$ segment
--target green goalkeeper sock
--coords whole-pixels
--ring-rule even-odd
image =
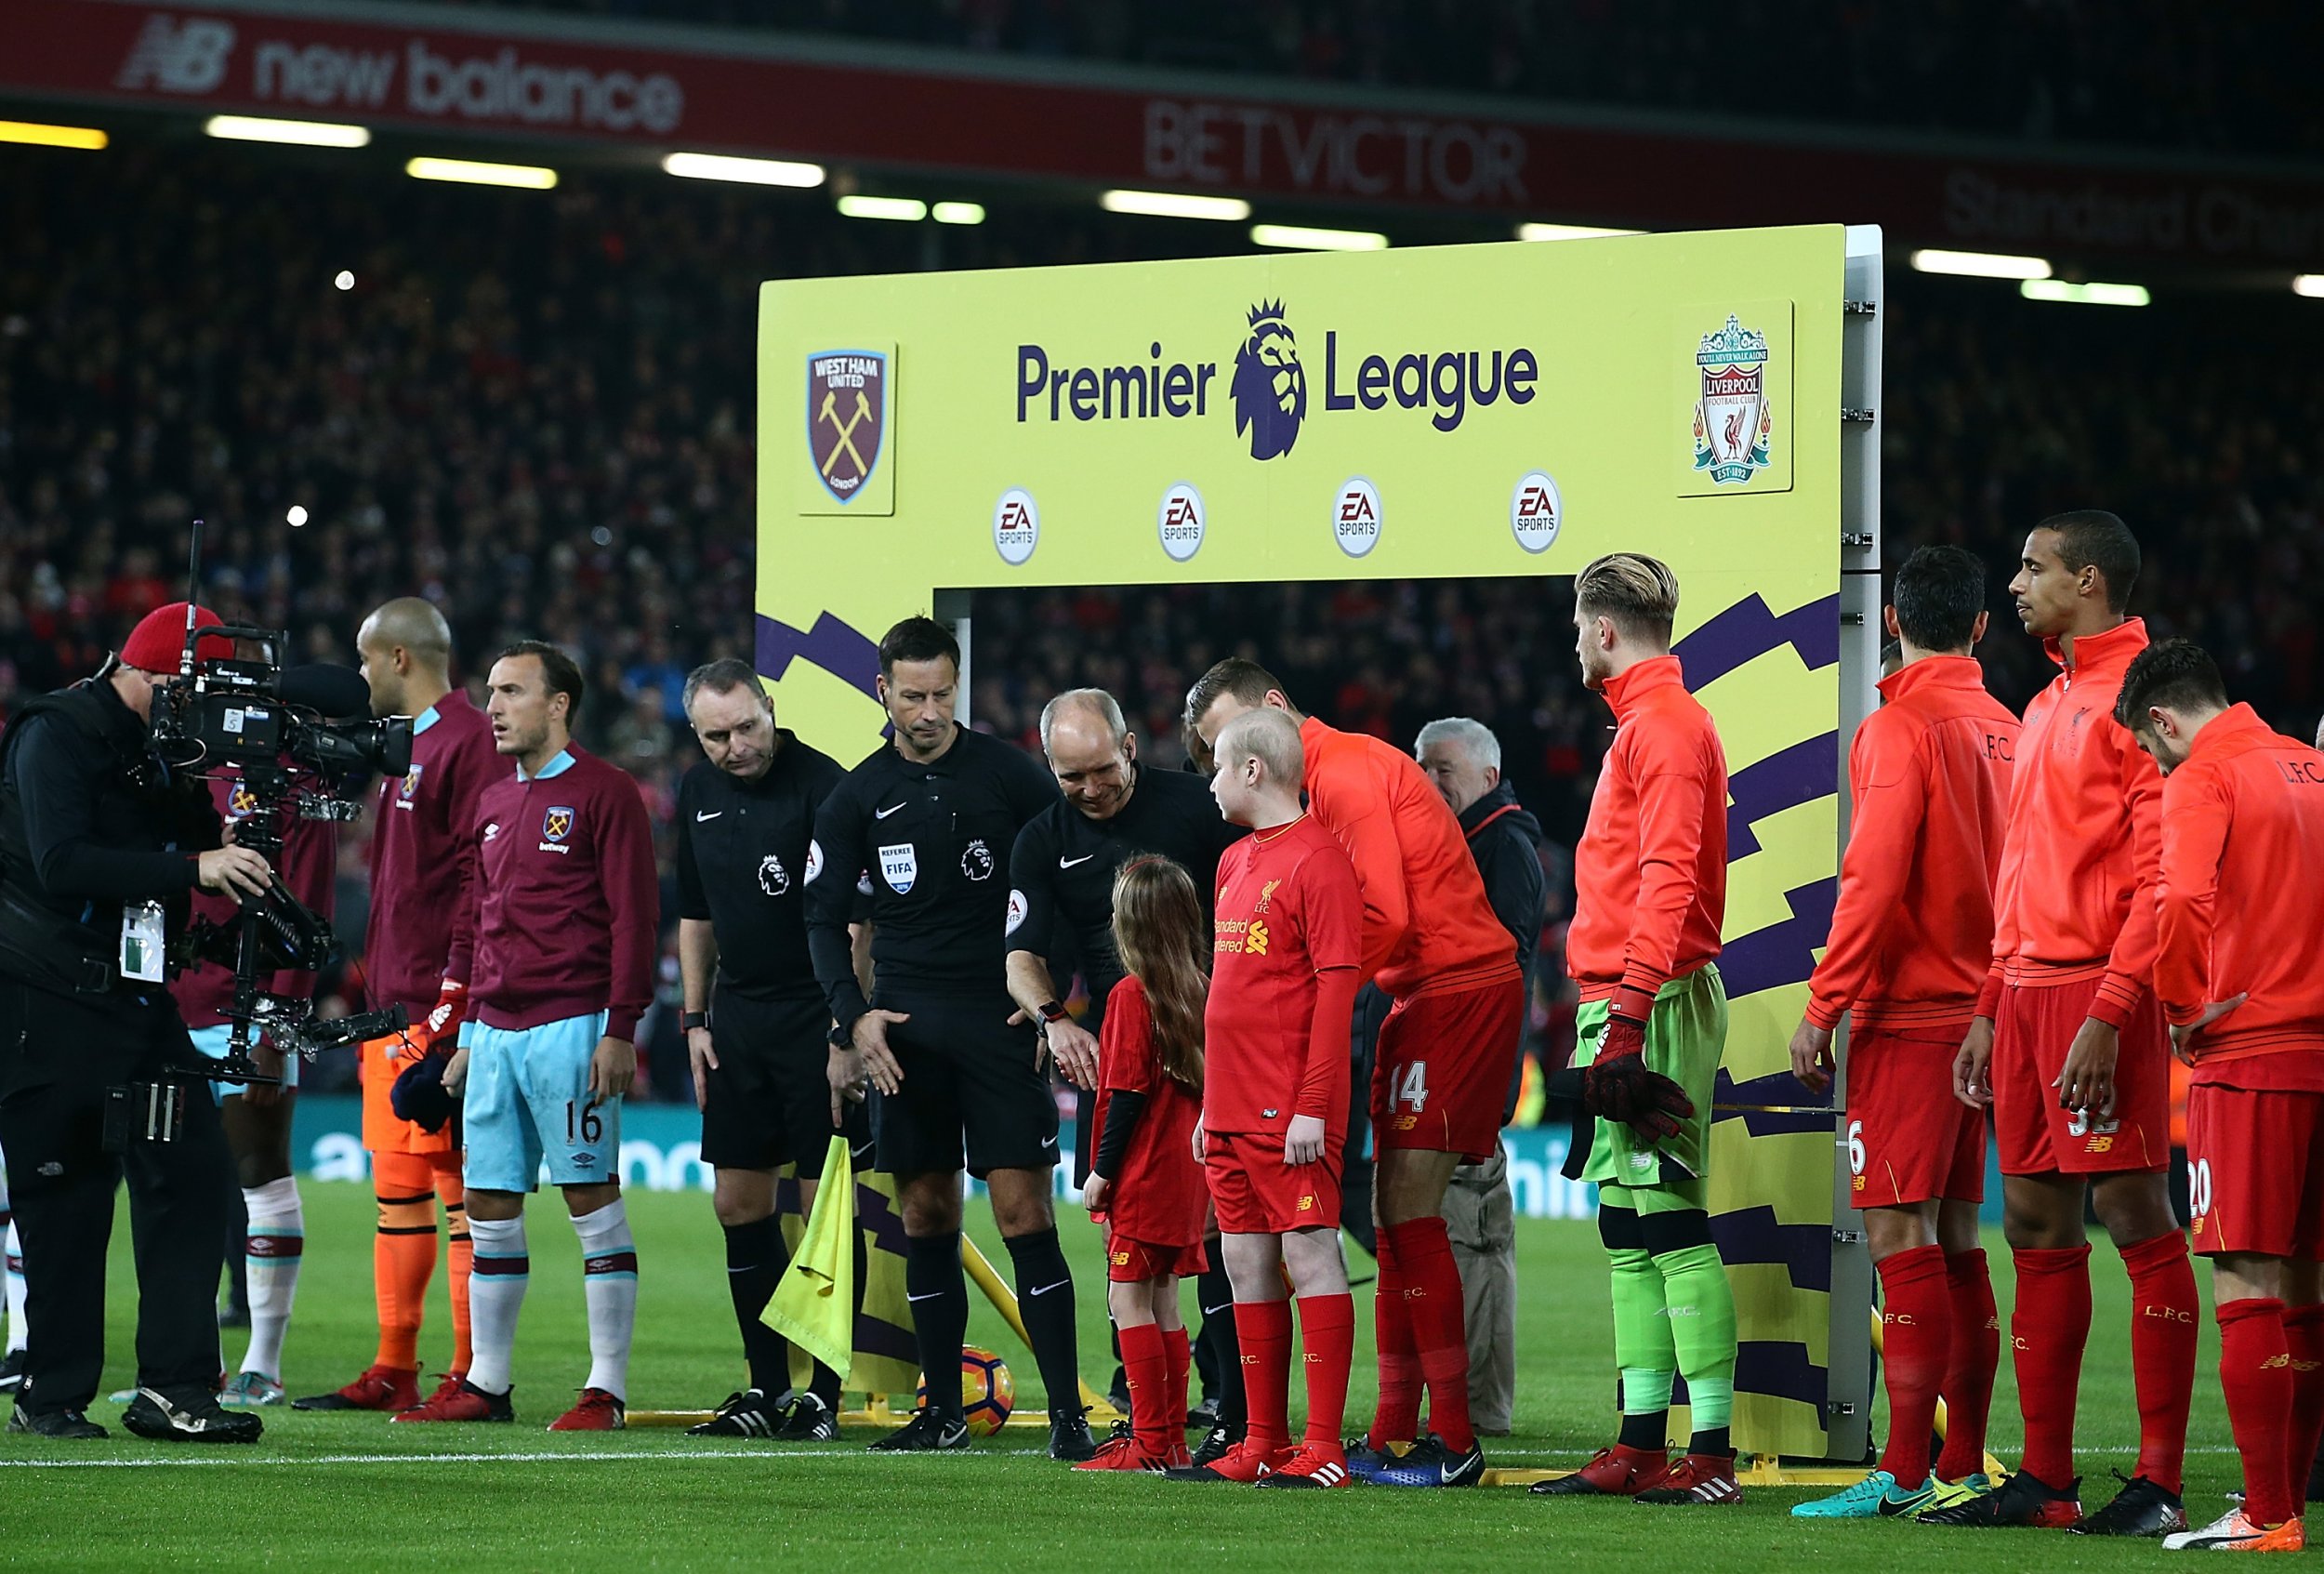
[[[1616,1356],[1620,1370],[1623,1444],[1650,1448],[1662,1447],[1677,1362],[1671,1321],[1666,1315],[1663,1276],[1644,1248],[1609,1245],[1612,1301],[1615,1314]],[[1607,1187],[1602,1197],[1602,1229],[1610,1240],[1636,1239],[1635,1213],[1610,1199],[1617,1188]]]
[[[1695,1431],[1691,1452],[1720,1453],[1727,1451],[1736,1353],[1736,1324],[1731,1288],[1714,1245],[1701,1244],[1665,1252],[1652,1259],[1660,1277],[1668,1310],[1667,1326],[1676,1352],[1676,1364],[1686,1382]]]

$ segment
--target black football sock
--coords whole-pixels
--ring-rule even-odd
[[[787,1252],[777,1214],[744,1223],[724,1226],[728,1285],[748,1367],[749,1384],[771,1398],[790,1388],[788,1343],[760,1320],[787,1265]]]
[[[908,1237],[905,1275],[907,1294],[922,1370],[927,1376],[928,1408],[939,1416],[957,1422],[964,1419],[959,1370],[968,1316],[968,1291],[960,1259],[960,1233],[956,1229],[940,1235]],[[949,1382],[939,1374],[952,1373]]]
[[[1197,1281],[1197,1293],[1203,1316],[1203,1333],[1212,1351],[1218,1377],[1218,1423],[1226,1428],[1230,1437],[1239,1440],[1246,1431],[1248,1416],[1231,1284],[1225,1268],[1217,1263],[1221,1251],[1215,1245],[1210,1251],[1214,1265],[1205,1270]]]
[[[1697,1430],[1692,1434],[1687,1452],[1694,1455],[1725,1455],[1733,1452],[1729,1426],[1722,1426]]]
[[[1667,1448],[1668,1411],[1653,1411],[1643,1413],[1626,1413],[1621,1418],[1618,1442],[1622,1447],[1651,1452],[1661,1451]]]
[[[1055,1227],[1005,1240],[1012,1260],[1020,1311],[1041,1374],[1051,1417],[1082,1410],[1077,1357],[1075,1295],[1070,1269],[1061,1249]]]
[[[838,1373],[818,1359],[813,1365],[810,1389],[836,1416],[840,1407],[841,1381]],[[863,1234],[860,1228],[855,1234],[853,1248],[853,1327],[860,1325],[867,1272],[867,1255]]]

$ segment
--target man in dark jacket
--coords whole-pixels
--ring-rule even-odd
[[[1539,857],[1542,830],[1500,775],[1500,747],[1492,731],[1472,719],[1454,718],[1431,721],[1418,735],[1415,757],[1459,818],[1496,915],[1514,937],[1530,1002],[1533,967],[1545,915],[1546,883]],[[1511,1429],[1514,1387],[1514,1319],[1515,1282],[1513,1206],[1504,1154],[1496,1153],[1485,1162],[1457,1168],[1445,1201],[1445,1216],[1463,1284],[1470,1357],[1470,1401],[1474,1425],[1481,1434],[1504,1435]],[[1519,1056],[1504,1106],[1504,1123],[1513,1112],[1523,1065]]]

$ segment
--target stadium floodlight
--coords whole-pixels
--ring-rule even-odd
[[[7,120],[0,120],[0,142],[14,143],[85,151],[101,151],[109,145],[109,135],[101,129]]]
[[[2324,298],[2324,274],[2295,274],[2291,286],[2295,294],[2311,298]]]
[[[812,163],[680,152],[665,155],[660,165],[666,173],[681,178],[802,189],[821,186],[827,176],[825,166]]]
[[[1541,222],[1519,223],[1514,232],[1519,241],[1538,242],[1635,235],[1644,232],[1635,230]]]
[[[928,218],[928,205],[917,199],[854,194],[839,196],[837,201],[838,211],[844,217],[897,221],[917,222]]]
[[[1248,236],[1255,245],[1274,248],[1336,251],[1373,251],[1389,248],[1389,237],[1378,232],[1267,223],[1258,223],[1252,226]]]
[[[934,203],[930,214],[938,223],[959,225],[978,225],[984,221],[986,215],[984,207],[977,203],[955,201]]]
[[[430,157],[415,157],[406,164],[406,173],[416,179],[535,190],[552,190],[559,181],[556,170],[545,167]]]
[[[2097,282],[2079,284],[2056,279],[2028,279],[2020,284],[2020,294],[2026,299],[2053,302],[2130,307],[2143,307],[2150,304],[2150,295],[2146,287],[2138,284]]]
[[[1241,198],[1213,196],[1194,193],[1129,190],[1110,190],[1101,193],[1100,205],[1108,212],[1146,216],[1237,222],[1250,218],[1251,204]]]
[[[205,134],[215,139],[348,149],[365,148],[373,139],[369,128],[359,125],[219,114],[208,118],[203,126]]]
[[[2053,269],[2047,259],[2037,257],[1937,249],[1920,249],[1909,254],[1909,264],[1916,271],[1963,276],[2019,280],[2040,280],[2051,278]]]

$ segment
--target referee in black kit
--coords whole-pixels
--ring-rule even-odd
[[[682,705],[706,758],[686,773],[678,790],[676,854],[685,1033],[703,1128],[701,1157],[714,1171],[714,1207],[725,1236],[729,1287],[749,1369],[749,1387],[727,1400],[714,1419],[690,1429],[694,1435],[825,1442],[836,1438],[840,1378],[818,1360],[808,1390],[790,1395],[788,1343],[759,1320],[788,1263],[776,1205],[776,1170],[787,1161],[797,1166],[802,1212],[811,1207],[834,1131],[826,1066],[830,1016],[809,958],[804,893],[820,862],[812,838],[816,813],[845,776],[843,766],[776,726],[772,706],[750,664],[729,657],[699,668],[686,680]],[[869,1124],[860,1104],[847,1104],[844,1132],[861,1158],[869,1157]],[[865,1281],[859,1235],[855,1293],[859,1312]]]
[[[908,1243],[906,1288],[929,1395],[923,1409],[874,1448],[925,1451],[966,1446],[957,1372],[969,1309],[960,1255],[961,1168],[987,1182],[997,1225],[1012,1257],[1020,1306],[1050,1404],[1050,1456],[1076,1462],[1095,1454],[1080,1401],[1072,1276],[1058,1242],[1051,1193],[1059,1129],[1039,1038],[1006,992],[1007,862],[1021,828],[1057,800],[1049,774],[1018,749],[954,721],[960,654],[952,633],[935,620],[915,616],[894,626],[880,642],[878,694],[892,721],[893,738],[848,774],[824,803],[814,827],[824,861],[809,877],[808,919],[812,964],[835,1021],[828,1074],[835,1090],[876,1089],[877,1167],[894,1175]],[[852,966],[848,924],[859,870],[867,883],[878,1001],[866,1001]]]
[[[1103,689],[1084,688],[1060,694],[1043,708],[1039,729],[1045,756],[1063,794],[1025,826],[1016,840],[1010,861],[1008,977],[1013,999],[1042,1023],[1051,1053],[1063,1072],[1081,1089],[1076,1181],[1086,1181],[1099,1135],[1092,1127],[1100,1030],[1107,995],[1125,973],[1111,933],[1116,871],[1134,855],[1166,855],[1188,870],[1208,911],[1221,855],[1245,831],[1221,818],[1204,776],[1145,768],[1117,701]],[[1238,1435],[1239,1371],[1225,1269],[1213,1251],[1214,1266],[1201,1280],[1206,1362],[1224,1383],[1228,1427]],[[1085,1020],[1077,1025],[1063,1008],[1050,965],[1061,937],[1069,944],[1089,992]]]

